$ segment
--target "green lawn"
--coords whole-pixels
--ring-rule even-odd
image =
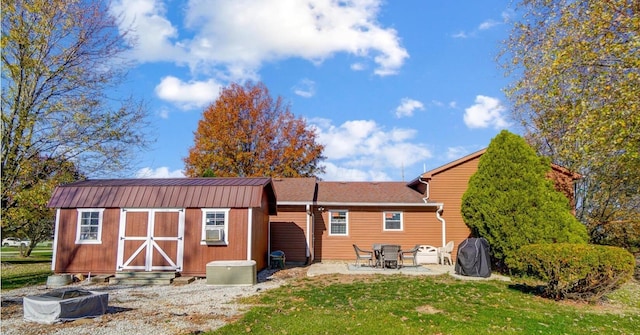
[[[213,334],[385,334],[523,334],[640,334],[640,284],[635,281],[608,295],[606,304],[588,304],[565,301],[556,302],[527,293],[518,282],[486,281],[460,281],[447,276],[368,276],[331,275],[319,277],[293,279],[285,286],[241,300],[252,307],[239,319],[218,330]],[[50,274],[51,249],[23,258],[1,248],[2,264],[1,278],[3,291],[31,285],[44,284]]]
[[[431,277],[396,276],[356,277],[333,276],[323,280],[305,279],[243,301],[255,305],[241,319],[218,330],[213,334],[236,334],[240,333],[263,334],[448,334],[591,334],[595,333],[618,334],[634,334],[640,332],[640,292],[638,283],[631,283],[611,296],[621,296],[615,305],[594,305],[552,301],[524,292],[514,283],[494,281],[459,281],[447,276]]]
[[[15,247],[4,247],[0,248],[0,258],[2,265],[0,276],[0,283],[2,290],[8,290],[33,285],[45,284],[48,276],[52,274],[51,267],[52,251],[51,247],[39,246],[34,249],[29,257],[21,257],[19,254],[19,248]]]

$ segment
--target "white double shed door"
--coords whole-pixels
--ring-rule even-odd
[[[181,272],[183,268],[185,209],[128,209],[121,209],[119,226],[117,260],[117,271],[172,271]]]

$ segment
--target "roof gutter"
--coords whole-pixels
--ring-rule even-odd
[[[391,202],[385,203],[361,202],[317,202],[316,205],[319,206],[332,206],[336,207],[359,206],[364,207],[377,206],[389,206],[389,207],[393,206],[398,207],[396,206],[413,207],[420,207],[425,205],[425,203],[428,205],[433,205],[436,203],[429,203],[425,201],[424,203],[417,202],[411,203],[395,203]]]

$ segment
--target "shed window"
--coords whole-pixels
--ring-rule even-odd
[[[77,235],[76,243],[81,244],[101,244],[101,237],[104,209],[78,209]]]
[[[228,227],[229,213],[230,209],[202,209],[203,216],[202,219],[202,235],[201,244],[207,245],[212,244],[228,244]]]
[[[333,210],[329,211],[330,221],[330,230],[329,235],[348,235],[348,212],[345,210]]]
[[[390,231],[402,230],[403,228],[403,217],[402,212],[384,212],[383,214],[384,230],[387,231],[392,230]]]

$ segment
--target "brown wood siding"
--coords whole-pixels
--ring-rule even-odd
[[[246,245],[247,239],[247,225],[248,211],[246,208],[238,209],[231,209],[229,213],[229,220],[228,245],[201,245],[202,230],[202,210],[199,208],[190,208],[186,210],[185,219],[185,228],[183,266],[183,275],[198,276],[206,276],[206,264],[213,261],[224,260],[247,260],[247,254]]]
[[[90,271],[92,275],[114,273],[116,269],[117,247],[117,238],[119,226],[119,217],[120,209],[112,208],[104,211],[103,215],[102,240],[102,244],[76,244],[77,220],[78,213],[76,209],[61,209],[59,219],[58,217],[59,224],[57,233],[57,240],[55,266],[54,273],[70,273],[75,274],[77,273],[88,274]]]
[[[253,208],[252,213],[253,213],[252,236],[252,259],[256,261],[256,266],[258,270],[265,268],[267,266],[268,232],[269,216],[260,208]]]
[[[464,239],[468,238],[470,234],[470,230],[464,222],[461,213],[461,206],[463,194],[465,193],[471,176],[477,171],[479,160],[481,156],[479,156],[461,164],[434,175],[429,183],[430,187],[429,201],[444,203],[444,209],[442,215],[446,222],[446,242],[450,241],[454,241],[454,251],[452,254],[454,261],[457,254],[457,248]],[[442,246],[440,240],[435,246]]]
[[[278,211],[278,215],[270,217],[271,223],[271,251],[280,250],[285,252],[287,262],[307,263],[307,215],[305,206],[279,206]]]
[[[315,261],[332,260],[351,260],[356,259],[352,244],[356,244],[363,249],[371,250],[374,243],[400,244],[403,249],[409,249],[417,244],[426,245],[441,246],[441,222],[436,219],[435,207],[425,207],[392,208],[384,207],[351,207],[335,208],[348,210],[348,236],[329,236],[329,212],[332,208],[327,207],[325,212],[315,212]],[[403,231],[384,231],[383,224],[383,211],[403,211]]]

